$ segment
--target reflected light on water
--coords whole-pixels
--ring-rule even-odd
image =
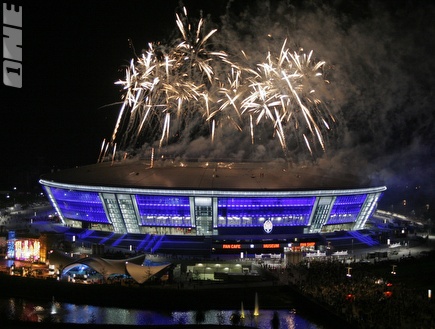
[[[134,309],[127,309],[115,307],[103,307],[87,305],[81,305],[66,303],[33,301],[16,298],[0,298],[0,308],[3,312],[0,316],[5,317],[10,319],[33,322],[39,322],[46,321],[49,317],[51,321],[63,323],[92,324],[119,324],[142,325],[175,325],[180,324],[184,325],[195,324],[232,325],[231,317],[236,313],[240,314],[240,310],[217,310],[195,311],[182,311],[164,312]],[[313,323],[290,310],[277,310],[280,321],[280,329],[293,329],[298,328],[321,329],[323,327]],[[269,329],[271,325],[271,320],[275,310],[261,310],[257,316],[253,310],[245,309],[245,319],[240,319],[240,325],[252,326],[262,329]]]

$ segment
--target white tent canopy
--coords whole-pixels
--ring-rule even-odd
[[[130,275],[137,283],[143,283],[151,277],[171,265],[169,263],[161,265],[143,266],[146,256],[145,254],[133,258],[117,260],[110,259],[106,259],[99,257],[89,257],[77,259],[65,266],[62,272],[64,274],[70,270],[80,265],[80,264],[85,265],[91,268],[102,275],[106,278],[112,275]]]

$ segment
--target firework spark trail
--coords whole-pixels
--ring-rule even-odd
[[[99,154],[97,162],[100,162],[101,160],[104,149],[105,143],[106,143],[106,139],[103,139],[102,146],[101,144],[101,149]]]
[[[107,154],[110,143],[106,143],[106,146],[103,154],[100,161],[103,161],[106,156],[106,154]],[[115,153],[114,151],[113,153]]]
[[[116,145],[117,135],[121,130],[121,126],[126,124],[118,149],[136,148],[139,140],[145,136],[152,144],[159,133],[159,147],[170,143],[171,135],[184,129],[199,118],[208,125],[211,132],[211,142],[215,140],[216,129],[226,120],[239,131],[243,131],[244,125],[249,127],[251,142],[255,143],[255,126],[271,127],[274,136],[278,137],[282,150],[286,153],[288,140],[286,132],[290,132],[293,139],[303,140],[309,152],[313,155],[313,146],[308,139],[307,134],[325,150],[323,134],[330,130],[335,119],[315,92],[315,86],[324,81],[321,71],[325,65],[325,61],[313,62],[313,50],[307,54],[295,52],[291,53],[287,46],[287,40],[284,41],[278,55],[268,52],[263,63],[249,64],[249,56],[242,50],[244,60],[248,64],[240,65],[223,51],[211,51],[208,42],[217,29],[205,32],[205,21],[201,18],[196,25],[189,22],[185,8],[184,15],[176,14],[176,24],[182,37],[170,45],[150,44],[146,51],[126,68],[125,79],[116,82],[124,88],[124,100],[112,135],[111,146]]]
[[[114,150],[112,156],[112,165],[113,165],[116,153],[116,149],[117,145],[115,142],[114,146]]]

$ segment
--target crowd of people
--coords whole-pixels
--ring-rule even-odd
[[[287,273],[289,282],[303,294],[316,303],[343,318],[353,327],[360,328],[435,328],[435,305],[429,288],[431,283],[435,283],[435,278],[433,274],[427,283],[418,279],[419,273],[414,272],[414,283],[411,278],[412,269],[418,270],[426,267],[427,271],[423,276],[431,273],[435,259],[435,253],[431,252],[423,257],[418,258],[408,257],[393,262],[388,260],[376,263],[346,263],[338,261],[312,261],[288,266]]]

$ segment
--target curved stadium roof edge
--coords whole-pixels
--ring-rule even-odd
[[[86,185],[68,184],[54,182],[42,179],[38,182],[45,186],[81,191],[98,192],[122,193],[139,194],[166,195],[178,195],[182,196],[186,195],[193,196],[224,196],[233,195],[248,196],[252,195],[259,196],[301,196],[314,195],[323,196],[347,194],[350,192],[357,194],[382,192],[388,189],[384,186],[365,188],[339,189],[323,190],[306,190],[272,191],[268,190],[248,191],[220,190],[198,190],[176,189],[153,189],[141,188],[121,187],[99,186]]]
[[[157,162],[158,166],[151,166],[148,162],[137,160],[126,160],[121,162],[109,163],[101,163],[59,171],[41,176],[40,183],[47,186],[79,190],[102,192],[106,191],[127,193],[156,194],[200,195],[223,196],[230,194],[284,196],[303,196],[308,194],[325,195],[347,193],[350,189],[356,193],[379,192],[386,190],[386,186],[375,186],[362,182],[359,177],[333,168],[311,167],[289,168],[281,163],[196,163],[187,165],[180,163],[176,165]]]

